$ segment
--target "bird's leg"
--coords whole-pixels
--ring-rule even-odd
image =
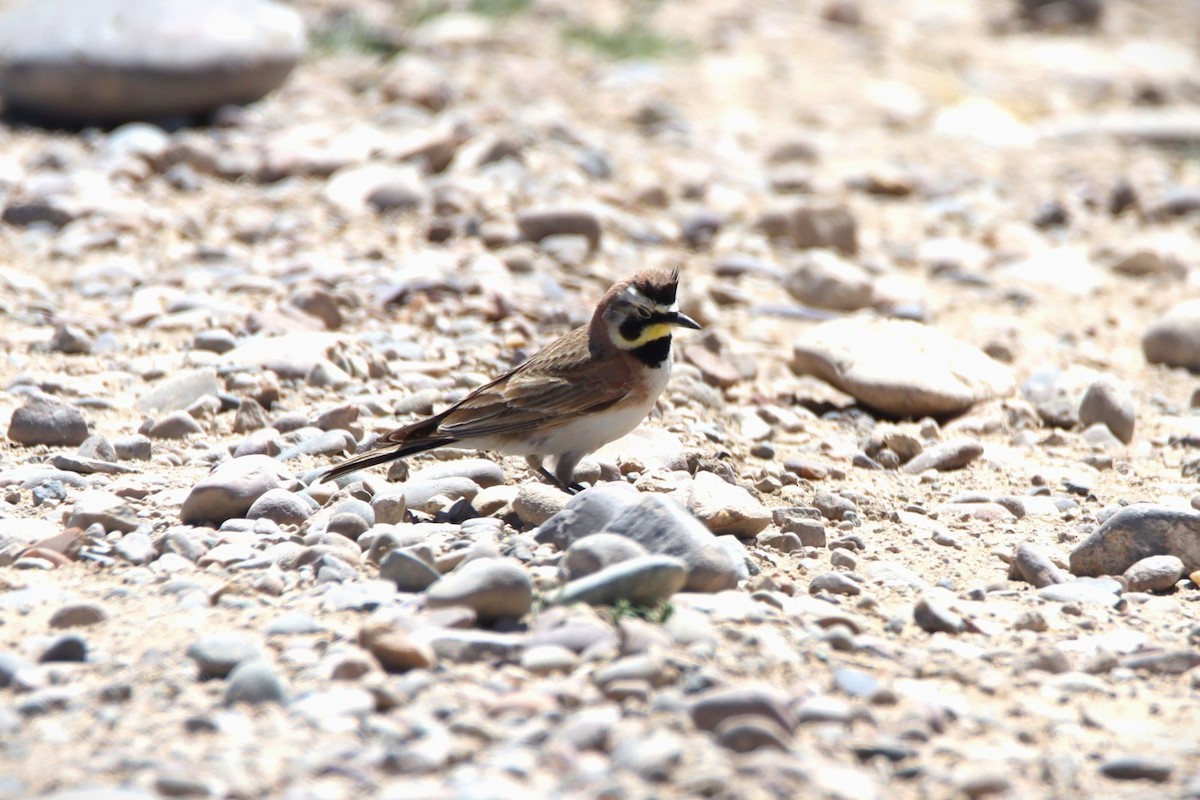
[[[556,483],[569,494],[575,494],[586,488],[573,480],[575,470],[584,454],[566,453],[558,457],[555,466],[555,473]]]
[[[527,464],[531,471],[536,473],[549,482],[555,485],[559,485],[558,479],[549,471],[543,466],[542,456],[536,455],[531,455],[526,457]]]

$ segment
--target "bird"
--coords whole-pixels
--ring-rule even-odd
[[[585,456],[632,431],[647,417],[667,384],[671,370],[672,333],[676,328],[701,329],[700,325],[677,308],[678,269],[643,269],[613,285],[598,303],[588,323],[562,335],[520,365],[476,389],[440,413],[380,435],[368,450],[327,469],[319,478],[323,482],[366,468],[445,446],[525,456],[530,469],[573,495],[584,487],[574,481],[575,469]],[[553,473],[543,464],[546,457],[553,458]]]

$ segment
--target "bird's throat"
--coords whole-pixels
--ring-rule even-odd
[[[630,349],[630,353],[648,367],[657,368],[670,358],[671,335],[667,334],[651,340]]]

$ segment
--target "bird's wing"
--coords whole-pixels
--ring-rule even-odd
[[[587,331],[581,328],[567,334],[518,367],[475,390],[458,403],[435,417],[388,434],[385,438],[390,443],[411,443],[418,438],[458,440],[524,432],[548,425],[564,423],[583,415],[599,412],[617,404],[633,392],[627,364],[621,359],[594,360],[578,355],[587,352]]]

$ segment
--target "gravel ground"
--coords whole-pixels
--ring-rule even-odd
[[[716,798],[1200,798],[1200,417],[1195,416],[1200,324],[1200,159],[1198,8],[1187,2],[1090,3],[800,2],[402,4],[305,0],[311,52],[279,91],[249,108],[223,110],[212,128],[0,131],[0,427],[0,798]],[[586,319],[608,285],[643,266],[680,266],[683,309],[705,328],[677,336],[673,382],[642,428],[584,462],[577,476],[597,486],[573,498],[529,475],[522,460],[440,450],[329,484],[314,475],[376,434],[444,406]]]

